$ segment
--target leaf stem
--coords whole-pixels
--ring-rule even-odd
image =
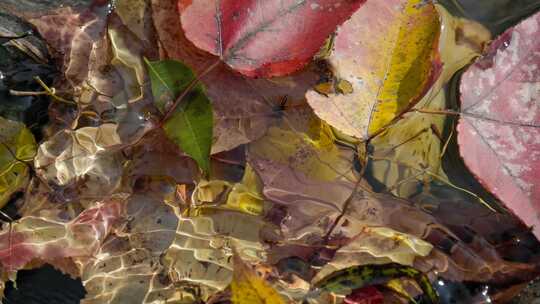
[[[457,116],[461,115],[462,113],[449,110],[438,110],[420,109],[414,109],[410,111],[412,112],[416,112],[430,114],[448,115],[452,115]]]
[[[76,105],[78,104],[72,101],[68,100],[67,100],[57,95],[56,96],[56,92],[55,88],[50,88],[43,82],[39,76],[35,76],[34,78],[39,85],[44,89],[46,93],[54,99],[60,102],[72,105]]]
[[[221,61],[221,60],[218,59],[207,68],[203,71],[192,81],[189,84],[183,92],[176,99],[174,103],[168,110],[161,121],[160,122],[159,126],[162,126],[173,114],[180,103],[187,94],[199,83],[200,79],[207,75],[209,73],[216,67],[218,66]]]
[[[341,220],[345,215],[348,210],[349,206],[358,192],[362,178],[360,177],[357,182],[356,182],[352,192],[345,202],[342,210],[338,217],[336,218],[327,232],[323,238],[323,240],[326,244],[328,242],[331,235],[331,234]]]

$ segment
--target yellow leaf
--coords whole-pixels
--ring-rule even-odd
[[[243,212],[255,215],[259,215],[263,213],[264,207],[264,200],[262,196],[262,183],[250,165],[248,164],[245,169],[243,178],[241,182],[234,185],[228,197],[226,205],[233,209],[237,209]]]
[[[445,126],[446,115],[427,113],[412,112],[405,114],[402,118],[372,140],[371,174],[389,190],[399,197],[407,198],[417,192],[419,183],[427,183],[434,179],[447,181],[447,178],[441,167],[441,155],[446,139],[441,137]],[[440,49],[441,59],[444,64],[441,76],[422,100],[416,104],[413,108],[436,112],[446,110],[445,91],[440,88],[459,70],[481,53],[484,45],[490,38],[490,32],[479,24],[473,21],[453,17],[441,6],[436,5],[437,10],[442,18],[443,29],[440,40]]]
[[[338,31],[335,43],[335,49],[328,59],[336,78],[350,83],[350,88],[345,89],[346,94],[333,93],[325,96],[313,91],[307,93],[308,101],[318,116],[343,133],[362,139],[366,139],[391,122],[394,118],[420,100],[430,86],[440,75],[440,63],[437,45],[439,40],[440,26],[439,16],[433,4],[422,0],[387,0],[385,1],[369,1],[359,10]]]
[[[244,263],[235,251],[233,259],[234,259],[234,268],[233,279],[231,283],[231,289],[232,295],[231,299],[233,304],[282,304],[286,303],[282,297],[277,292],[277,291],[264,280],[257,275],[245,262]]]
[[[316,117],[312,116],[299,119],[295,117],[295,121],[302,121],[299,126],[295,126],[295,130],[291,130],[285,126],[281,127],[271,127],[264,137],[254,142],[250,146],[250,152],[262,158],[269,159],[282,164],[289,164],[293,166],[295,170],[304,174],[311,179],[319,181],[333,181],[340,178],[353,178],[351,167],[351,162],[335,144],[335,137],[330,126]]]
[[[28,180],[29,174],[29,166],[24,162],[30,162],[34,157],[37,149],[35,140],[32,134],[23,124],[5,119],[0,116],[0,208],[4,206],[9,200],[12,194],[22,189]]]

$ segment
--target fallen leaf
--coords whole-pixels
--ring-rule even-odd
[[[139,40],[146,43],[149,43],[151,38],[152,25],[150,7],[149,1],[144,0],[116,0],[114,12],[122,19],[122,22],[130,31],[134,33]]]
[[[195,76],[188,67],[178,61],[170,61],[148,62],[147,63],[152,83],[152,90],[158,107],[167,113],[177,97],[186,89],[190,89],[183,99],[181,104],[176,108],[170,118],[164,117],[168,120],[164,123],[163,127],[167,136],[181,148],[186,153],[196,161],[204,172],[208,172],[210,168],[210,155],[212,140],[213,121],[212,114],[212,107],[210,101],[206,96],[205,91],[202,85],[198,83],[194,88],[188,88],[191,82],[195,81]]]
[[[106,19],[102,16],[106,13],[104,9],[95,11],[87,10],[84,14],[69,7],[58,9],[42,16],[35,18],[29,20],[38,30],[41,35],[53,49],[53,56],[60,61],[61,67],[66,79],[68,80],[71,86],[77,86],[84,82],[88,75],[90,62],[89,59],[91,54],[95,51],[91,46],[100,40],[102,36],[106,33]]]
[[[392,229],[383,227],[366,227],[345,246],[339,249],[336,254],[343,254],[347,255],[347,252],[366,252],[377,258],[386,258],[392,262],[412,266],[416,256],[426,256],[431,252],[433,245],[413,236],[398,232]]]
[[[275,108],[287,95],[288,101],[297,104],[305,103],[305,92],[314,85],[318,76],[311,67],[287,77],[268,79],[248,79],[234,72],[224,64],[220,64],[200,80],[206,87],[207,96],[212,100],[214,112],[214,135],[212,147],[212,154],[229,150],[263,136],[277,115],[284,114],[280,111],[276,112]],[[161,58],[178,60],[188,65],[198,74],[216,61],[215,57],[197,48],[185,37],[180,21],[180,16],[177,9],[178,0],[152,0],[152,8],[154,24],[158,33]]]
[[[366,0],[325,0],[321,1],[305,0],[301,1],[291,0],[280,1],[226,0],[215,2],[199,0],[191,1],[179,0],[178,5],[181,16],[182,27],[186,33],[186,37],[198,47],[210,53],[218,56],[234,69],[248,76],[257,77],[283,76],[292,73],[306,65],[319,50],[329,35],[342,23],[347,20]]]
[[[394,0],[390,1],[369,1],[337,30],[334,49],[328,60],[334,75],[338,80],[345,80],[352,84],[352,94],[331,94],[325,96],[313,91],[308,92],[306,96],[310,105],[318,116],[343,133],[361,139],[367,139],[420,100],[439,76],[441,65],[437,48],[439,38],[440,24],[439,16],[433,4],[419,0]]]
[[[282,304],[286,303],[282,297],[264,280],[258,276],[256,272],[249,267],[237,254],[233,254],[234,266],[233,278],[231,283],[232,303],[237,304]]]
[[[383,132],[373,138],[370,143],[372,149],[369,156],[368,173],[383,185],[385,189],[377,189],[388,191],[400,197],[407,198],[416,193],[420,185],[425,185],[434,180],[438,182],[449,183],[448,179],[441,166],[442,155],[446,140],[443,136],[447,116],[435,113],[444,112],[447,107],[446,91],[443,87],[457,71],[470,63],[472,59],[480,55],[485,44],[489,41],[490,35],[488,31],[479,24],[469,20],[461,19],[451,16],[441,5],[435,6],[441,17],[442,27],[439,43],[440,58],[443,64],[441,75],[428,92],[413,108],[414,110],[405,114]],[[416,112],[416,109],[426,112]]]
[[[23,189],[29,179],[30,165],[36,153],[37,147],[34,137],[30,131],[21,123],[8,120],[0,116],[0,208],[4,206],[9,200],[12,194]]]
[[[145,182],[138,182],[145,186],[126,199],[124,219],[132,219],[127,226],[123,221],[104,241],[92,258],[79,257],[74,260],[80,265],[82,274],[81,278],[87,293],[81,303],[108,303],[129,302],[152,303],[159,301],[173,301],[184,296],[189,299],[190,294],[179,288],[175,288],[166,273],[165,266],[160,262],[159,255],[168,249],[175,238],[175,232],[178,225],[178,219],[172,207],[163,202],[165,196],[172,192],[172,187],[166,188],[167,182],[150,176]]]
[[[396,264],[384,265],[354,266],[333,273],[318,281],[314,281],[314,286],[320,290],[334,293],[340,295],[349,295],[353,290],[403,277],[414,279],[420,286],[423,292],[426,296],[427,303],[438,303],[438,296],[428,278],[420,271],[412,267],[396,265]]]
[[[61,258],[83,257],[88,258],[98,251],[101,243],[122,215],[123,205],[122,200],[109,200],[111,201],[97,203],[97,205],[84,211],[71,221],[63,222],[57,218],[49,218],[34,216],[27,216],[13,224],[12,230],[4,230],[0,236],[0,261],[5,270],[12,272],[23,268],[26,264],[35,259],[51,263],[55,260]]]
[[[486,54],[465,72],[461,81],[461,115],[458,127],[458,140],[461,154],[466,165],[485,187],[499,198],[505,205],[528,225],[532,226],[534,234],[540,238],[540,158],[540,144],[537,140],[540,136],[540,115],[538,82],[540,81],[540,71],[537,66],[540,62],[540,42],[532,37],[538,34],[540,23],[540,14],[536,14],[506,32],[493,42]]]
[[[125,160],[120,151],[114,147],[119,146],[121,142],[117,132],[117,126],[113,124],[104,124],[97,127],[84,127],[75,131],[65,130],[57,133],[39,146],[34,162],[37,174],[44,180],[60,188],[71,188],[78,194],[74,197],[68,198],[68,201],[79,200],[89,203],[98,199],[102,199],[111,194],[114,189],[118,187],[122,174],[122,166]]]

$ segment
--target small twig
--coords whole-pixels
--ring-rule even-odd
[[[333,223],[323,238],[323,239],[326,244],[329,240],[331,234],[343,217],[344,217],[348,210],[349,206],[354,199],[360,187],[360,184],[363,178],[359,178],[355,185],[351,194],[344,203],[343,208],[339,216],[335,219]]]
[[[430,114],[448,115],[452,115],[457,116],[462,115],[462,113],[449,110],[438,110],[420,109],[412,109],[411,112],[416,112]]]
[[[47,91],[41,91],[37,92],[33,91],[22,91],[14,90],[10,89],[9,91],[10,95],[17,96],[36,96],[45,95],[49,95],[51,94]]]
[[[46,91],[48,95],[52,97],[56,100],[60,102],[72,105],[76,105],[78,104],[72,101],[68,100],[67,100],[57,95],[56,96],[56,92],[55,88],[50,88],[43,82],[39,76],[35,76],[34,78],[42,88]]]
[[[9,32],[8,30],[8,34],[0,34],[0,38],[5,39],[13,40],[14,39],[19,39],[24,38],[32,34],[32,31],[27,31],[21,34],[11,34],[10,30]]]
[[[455,123],[453,123],[450,134],[448,136],[447,140],[445,142],[440,155],[440,159],[442,159],[444,155],[445,155],[450,143],[452,137],[454,133],[454,127]]]

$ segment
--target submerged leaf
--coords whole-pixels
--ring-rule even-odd
[[[432,3],[419,0],[392,0],[390,1],[368,1],[363,8],[359,10],[337,31],[334,50],[329,59],[332,70],[338,82],[345,80],[352,85],[351,94],[329,94],[325,96],[313,91],[307,93],[307,100],[318,116],[343,133],[362,139],[367,139],[420,100],[440,74],[440,63],[437,49],[440,27],[439,16]]]
[[[202,85],[198,84],[186,93],[181,103],[170,118],[166,121],[163,127],[168,137],[174,142],[186,153],[196,161],[204,172],[208,172],[210,165],[209,159],[212,141],[213,120],[212,115],[212,105],[206,95]],[[176,61],[166,60],[168,61],[151,62],[147,62],[152,83],[152,89],[156,103],[163,112],[167,112],[174,101],[180,93],[187,89],[192,82],[196,81],[195,76],[188,67],[181,63]]]
[[[21,190],[28,181],[29,173],[29,164],[33,159],[36,153],[37,147],[34,137],[26,127],[21,123],[8,120],[0,117],[0,208],[4,206],[9,200],[12,194]]]
[[[100,202],[94,207],[84,211],[71,221],[64,221],[58,218],[48,218],[44,216],[27,216],[13,224],[13,230],[4,230],[0,236],[0,261],[5,270],[14,271],[21,269],[28,263],[34,259],[54,264],[57,259],[78,257],[89,258],[99,250],[101,243],[121,216],[123,211],[123,202],[119,200],[112,200],[104,202]]]
[[[438,296],[436,292],[433,288],[428,278],[420,271],[412,267],[391,264],[387,265],[355,266],[335,272],[319,281],[315,282],[314,286],[321,290],[335,293],[341,295],[348,295],[355,289],[391,280],[396,278],[405,277],[414,279],[421,287],[428,301],[427,303],[434,304],[438,303]]]
[[[255,271],[250,268],[236,253],[233,257],[234,261],[234,270],[233,279],[231,283],[232,303],[237,304],[284,304],[286,303],[280,295],[266,281],[259,277]]]
[[[111,194],[119,184],[122,174],[122,166],[125,160],[124,156],[115,147],[121,144],[116,124],[103,124],[98,127],[84,127],[75,131],[67,130],[59,132],[40,145],[34,162],[37,174],[52,185],[64,188],[70,188],[77,193],[76,197],[69,198],[66,200],[81,200],[85,202],[91,202],[97,199],[102,199]]]
[[[480,182],[528,225],[532,226],[536,236],[540,239],[540,152],[540,105],[540,97],[538,84],[540,80],[540,40],[536,39],[540,31],[540,14],[537,13],[506,32],[492,43],[487,53],[465,72],[461,81],[461,115],[458,127],[458,138],[461,154],[468,168],[479,178]]]

